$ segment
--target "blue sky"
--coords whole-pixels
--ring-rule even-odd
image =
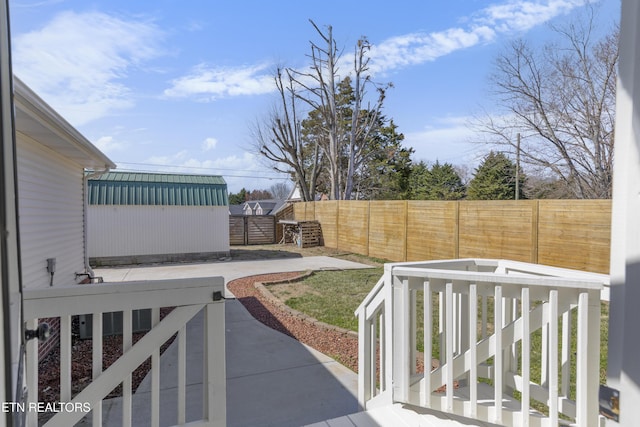
[[[512,38],[548,41],[550,23],[565,22],[584,9],[585,0],[455,0],[372,2],[332,1],[318,2],[246,0],[231,2],[203,0],[10,0],[14,73],[114,161],[120,169],[215,174],[225,176],[230,192],[268,188],[285,177],[270,171],[259,156],[251,152],[251,125],[266,115],[275,101],[272,74],[278,65],[300,69],[308,66],[309,40],[319,41],[309,18],[322,28],[330,24],[339,47],[344,48],[343,58],[348,59],[358,38],[366,35],[372,45],[370,64],[374,81],[394,83],[385,100],[384,114],[393,120],[405,136],[404,145],[415,148],[414,160],[448,162],[473,168],[489,147],[476,143],[467,123],[475,114],[493,109],[488,78],[493,60]],[[592,0],[600,8],[599,21],[604,32],[619,20],[620,0]]]

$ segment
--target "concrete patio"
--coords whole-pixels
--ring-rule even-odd
[[[337,362],[290,337],[265,326],[253,318],[227,290],[226,315],[227,426],[297,426],[315,423],[357,412],[357,375]],[[226,283],[237,278],[260,274],[292,271],[370,268],[366,265],[324,256],[314,257],[275,259],[264,261],[239,261],[123,268],[97,269],[96,274],[103,277],[106,282],[218,276],[223,276]],[[202,381],[202,316],[199,315],[187,324],[187,344],[190,356],[187,362],[187,422],[190,413],[199,416],[202,406],[201,398],[189,398],[189,388],[200,389]],[[177,360],[177,346],[173,343],[161,357],[161,406],[160,417],[162,425],[173,425],[176,419],[175,404],[167,404],[175,393],[177,378],[175,367]],[[149,425],[150,380],[147,376],[133,397],[133,425],[141,426]],[[121,400],[116,398],[104,402],[104,425],[115,426],[121,425]]]

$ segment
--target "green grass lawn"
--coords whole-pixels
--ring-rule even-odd
[[[320,321],[354,331],[358,330],[357,320],[354,313],[357,308],[382,275],[383,270],[382,266],[370,269],[337,271],[323,271],[317,272],[300,282],[293,283],[286,286],[269,286],[273,293],[284,301],[287,305]]]

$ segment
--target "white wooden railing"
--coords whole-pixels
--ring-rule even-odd
[[[144,361],[151,357],[151,400],[149,414],[150,424],[157,427],[160,423],[160,347],[175,334],[178,348],[176,420],[163,419],[162,424],[186,425],[191,414],[186,414],[186,368],[187,362],[186,323],[200,312],[204,311],[203,358],[202,417],[196,421],[190,420],[189,425],[224,426],[226,422],[226,388],[224,302],[220,297],[224,295],[224,281],[222,277],[210,278],[74,285],[24,291],[24,312],[28,329],[35,329],[39,318],[60,317],[60,403],[73,410],[60,411],[44,425],[51,426],[72,426],[86,416],[89,408],[92,426],[101,426],[103,421],[102,401],[117,385],[122,384],[122,426],[132,425],[132,384],[131,373]],[[71,367],[72,351],[72,316],[92,313],[92,351],[93,371],[92,382],[76,395],[72,395]],[[102,313],[123,312],[123,355],[103,372],[102,359],[102,339],[94,339],[102,336]],[[28,391],[27,407],[38,403],[38,340],[31,340],[26,345],[26,384]],[[153,328],[132,345],[132,310],[151,308]],[[27,409],[27,426],[37,426],[37,411]],[[160,307],[176,307],[160,321]]]
[[[400,402],[499,424],[519,426],[555,426],[562,425],[595,426],[599,424],[598,405],[600,323],[601,294],[607,295],[608,276],[532,264],[500,260],[464,259],[460,260],[386,264],[383,276],[356,311],[359,323],[359,403],[365,409]],[[423,353],[418,352],[418,342],[423,342]],[[418,370],[418,358],[426,368]]]

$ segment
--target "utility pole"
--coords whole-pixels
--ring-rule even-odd
[[[520,133],[517,133],[517,146],[516,157],[515,186],[515,200],[519,200],[519,180],[520,158],[520,142],[521,138]]]

